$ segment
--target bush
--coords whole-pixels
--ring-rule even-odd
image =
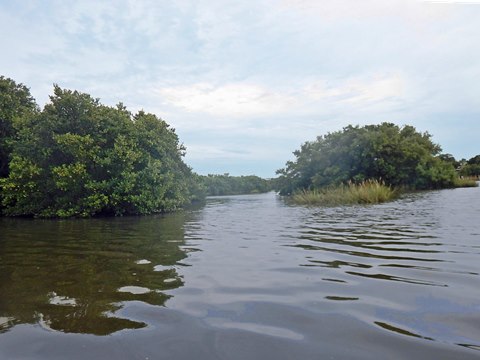
[[[371,125],[362,127],[354,126],[348,126],[340,131],[317,137],[316,141],[304,143],[299,150],[295,151],[296,160],[287,162],[286,167],[277,171],[280,176],[277,180],[277,189],[283,195],[288,195],[300,190],[316,189],[328,186],[344,184],[350,181],[357,183],[370,179],[382,179],[386,185],[416,189],[426,189],[451,187],[456,176],[454,166],[449,162],[443,160],[438,156],[442,148],[432,142],[428,133],[418,133],[413,126],[400,127],[390,123],[383,123],[379,125]]]
[[[0,186],[4,214],[12,216],[63,217],[79,216],[84,217],[99,214],[121,215],[128,214],[145,214],[176,210],[199,194],[191,170],[182,160],[185,151],[173,129],[167,123],[153,115],[141,111],[133,116],[121,103],[116,107],[105,106],[89,95],[56,87],[50,102],[42,111],[21,120],[13,145],[8,176],[0,180]]]

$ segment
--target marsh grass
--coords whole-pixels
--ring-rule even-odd
[[[455,188],[464,187],[475,187],[479,186],[475,177],[467,177],[463,178],[457,177],[454,181],[454,186]]]
[[[397,197],[398,191],[381,181],[375,180],[368,180],[357,184],[349,182],[348,184],[311,190],[303,190],[293,194],[290,199],[294,204],[313,205],[325,205],[329,206],[336,205],[359,204],[376,204],[391,200]]]

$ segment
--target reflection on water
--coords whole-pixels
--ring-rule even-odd
[[[40,335],[30,327],[23,328],[18,324],[36,324],[57,334],[69,332],[102,335],[115,333],[112,339],[101,343],[89,342],[91,358],[142,358],[251,359],[386,358],[478,358],[480,345],[480,290],[479,284],[480,242],[480,188],[470,188],[410,194],[394,202],[372,206],[354,206],[330,208],[291,206],[274,194],[208,198],[205,207],[180,214],[139,218],[51,221],[1,219],[0,241],[0,332],[0,358],[52,358],[53,349],[38,357],[34,346],[20,351],[17,344]],[[86,338],[58,338],[51,336],[37,341],[55,348],[64,343],[73,349],[84,346]]]
[[[5,331],[16,324],[25,323],[37,323],[47,329],[65,332],[105,335],[123,329],[145,328],[145,323],[115,316],[115,312],[121,308],[125,302],[137,300],[162,307],[169,296],[164,292],[183,285],[183,281],[177,272],[178,262],[187,256],[179,247],[183,241],[183,215],[178,214],[174,216],[114,219],[74,220],[51,221],[3,219],[1,223],[0,264],[0,331]]]

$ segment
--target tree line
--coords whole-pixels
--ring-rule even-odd
[[[266,192],[274,189],[284,196],[300,191],[324,188],[329,186],[376,179],[392,186],[419,189],[454,187],[459,176],[480,176],[480,155],[458,161],[450,154],[441,154],[441,147],[433,143],[430,134],[417,132],[413,126],[399,126],[389,123],[364,126],[347,126],[342,130],[326,134],[304,144],[294,154],[296,158],[277,171],[278,177],[267,181],[257,176],[197,175],[183,160],[186,150],[172,127],[156,115],[142,111],[133,114],[122,103],[108,107],[86,93],[64,89],[55,85],[49,103],[40,109],[26,86],[0,75],[0,214],[8,216],[59,217],[85,217],[99,215],[121,215],[146,214],[173,211],[211,195],[225,195]]]
[[[468,160],[465,159],[457,160],[450,154],[443,154],[439,156],[443,159],[443,160],[452,164],[455,168],[460,176],[471,177],[480,177],[480,155],[476,155]]]
[[[248,194],[263,193],[273,190],[271,181],[259,177],[254,175],[246,176],[231,176],[227,173],[222,175],[218,174],[210,174],[206,176],[201,176],[200,178],[202,185],[206,191],[206,195],[211,196],[235,195],[242,194]]]

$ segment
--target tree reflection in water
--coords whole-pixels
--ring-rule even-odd
[[[176,271],[176,266],[181,266],[178,262],[187,256],[181,248],[184,241],[183,226],[186,214],[173,214],[164,216],[113,218],[82,220],[44,220],[0,219],[0,332],[4,332],[18,324],[38,324],[51,330],[73,333],[83,333],[105,335],[124,329],[145,328],[145,323],[118,317],[114,314],[128,301],[141,301],[152,305],[163,306],[170,296],[165,291],[183,286],[183,281]]]

